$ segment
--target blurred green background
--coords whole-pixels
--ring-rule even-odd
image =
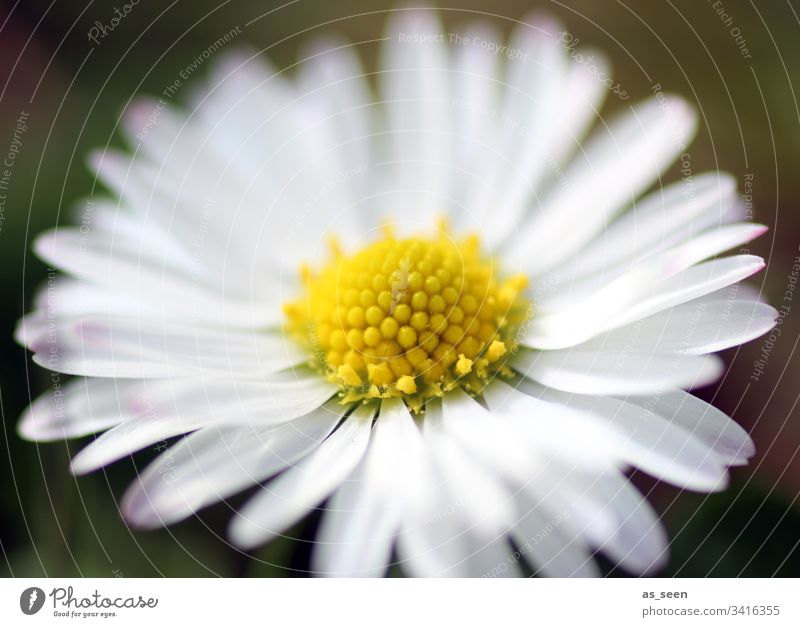
[[[287,3],[141,0],[126,10],[125,3],[30,0],[0,9],[0,150],[10,144],[19,114],[30,116],[0,222],[0,347],[0,408],[4,417],[0,533],[3,555],[0,573],[6,576],[286,576],[302,574],[307,567],[316,516],[289,532],[300,541],[279,540],[252,554],[241,553],[225,543],[224,532],[235,499],[165,531],[138,533],[128,530],[117,512],[117,501],[127,483],[149,461],[147,453],[79,480],[68,473],[68,458],[83,442],[36,445],[18,440],[14,425],[27,402],[47,388],[48,378],[10,338],[15,322],[29,306],[33,288],[45,278],[45,267],[29,253],[31,236],[69,218],[72,204],[91,190],[92,180],[84,165],[85,154],[95,146],[122,145],[114,126],[125,105],[137,92],[159,93],[199,54],[235,25],[243,28],[235,43],[263,48],[280,68],[295,63],[300,46],[315,36],[338,31],[356,42],[379,38],[391,2],[299,0]],[[787,277],[800,244],[800,112],[792,79],[800,76],[800,7],[794,3],[699,0],[598,1],[496,0],[492,3],[463,0],[440,4],[446,26],[453,29],[480,13],[507,32],[532,9],[543,9],[560,17],[580,42],[603,49],[613,61],[616,78],[634,100],[648,96],[656,83],[695,102],[702,113],[701,131],[691,149],[693,170],[722,169],[735,174],[743,190],[745,178],[752,174],[755,219],[772,228],[752,249],[769,260],[767,269],[755,279],[774,306],[783,306]],[[731,489],[713,496],[684,493],[641,477],[634,478],[661,510],[674,545],[667,576],[800,576],[800,455],[800,415],[797,408],[800,362],[795,356],[800,327],[800,301],[790,308],[760,381],[745,387],[763,341],[726,353],[730,369],[723,382],[699,394],[730,414],[752,433],[759,452],[750,466],[734,470]],[[116,9],[128,14],[96,45],[86,35],[96,21],[109,26]],[[368,68],[375,68],[376,44],[362,44]],[[745,58],[733,38],[744,37],[751,58]],[[627,105],[609,96],[606,110]],[[622,575],[606,564],[609,575]]]

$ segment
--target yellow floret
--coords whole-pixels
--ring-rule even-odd
[[[341,389],[343,403],[380,397],[402,396],[409,407],[419,412],[427,400],[459,387],[477,395],[494,374],[510,373],[502,357],[514,347],[513,336],[531,310],[522,295],[528,280],[521,275],[503,279],[494,261],[482,256],[477,236],[459,239],[446,232],[444,222],[432,237],[398,239],[390,229],[385,230],[383,238],[354,253],[348,253],[336,240],[331,240],[332,259],[317,272],[305,265],[301,270],[305,292],[284,306],[288,330],[309,348],[313,364]]]
[[[473,361],[467,358],[464,354],[460,354],[457,362],[455,367],[458,374],[462,376],[469,374],[472,371]]]
[[[358,386],[362,384],[361,379],[351,365],[347,364],[338,367],[337,373],[337,377],[346,384],[352,386]]]
[[[504,342],[495,340],[491,344],[486,352],[486,356],[487,360],[491,363],[496,361],[502,357],[507,351],[506,346]]]
[[[384,386],[390,383],[394,380],[394,376],[389,367],[386,363],[381,363],[377,364],[368,364],[367,366],[369,379],[371,383],[377,386]]]
[[[404,375],[399,378],[396,384],[397,389],[401,392],[405,394],[413,394],[417,391],[417,387],[414,378],[408,375]]]

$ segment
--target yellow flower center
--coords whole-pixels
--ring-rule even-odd
[[[499,272],[492,260],[482,255],[477,235],[458,240],[451,238],[443,225],[438,237],[398,239],[387,229],[382,239],[349,256],[334,244],[332,259],[318,272],[303,268],[305,292],[301,298],[285,305],[289,331],[308,347],[312,355],[312,364],[340,386],[342,402],[399,396],[415,411],[419,411],[427,400],[459,386],[477,395],[494,374],[509,374],[504,360],[516,350],[515,333],[529,314],[529,305],[521,295],[528,281],[521,275],[499,280]]]

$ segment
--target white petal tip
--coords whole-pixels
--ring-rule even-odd
[[[34,417],[31,411],[31,407],[17,423],[17,433],[19,437],[25,440],[34,442],[51,440],[53,438],[46,437],[38,421]]]
[[[23,414],[18,423],[16,430],[19,437],[25,440],[33,442],[55,442],[67,439],[71,436],[62,428],[54,424],[55,420],[53,415],[52,404],[40,398],[35,401]]]
[[[36,256],[47,263],[50,263],[57,258],[56,251],[56,241],[57,229],[50,229],[37,235],[32,244],[32,250]]]
[[[120,509],[122,516],[129,526],[138,530],[146,531],[160,528],[174,521],[165,521],[163,516],[160,515],[155,505],[150,499],[138,481],[129,487],[121,502]]]
[[[766,267],[766,263],[764,259],[760,257],[755,256],[751,256],[752,262],[752,270],[749,276],[751,276],[759,272]]]
[[[521,27],[532,27],[547,37],[557,37],[565,33],[565,26],[555,16],[543,9],[536,9],[526,14],[522,21]]]
[[[72,459],[69,468],[71,473],[76,476],[79,476],[88,474],[96,469],[95,465],[89,460],[79,454],[76,457]]]
[[[123,116],[123,127],[130,141],[135,141],[137,134],[141,134],[142,130],[146,128],[150,119],[158,116],[160,111],[165,106],[153,98],[145,96],[142,96],[135,99],[126,109]],[[90,163],[96,172],[98,164],[97,157],[102,157],[102,153],[93,152],[90,158]],[[137,139],[134,143],[138,143]]]
[[[605,87],[604,81],[598,81],[598,74],[603,73],[610,74],[611,70],[611,62],[608,56],[602,50],[586,46],[577,48],[574,56],[578,59],[591,59],[591,63],[581,63],[577,60],[574,61],[574,65],[579,68],[583,68],[585,75],[594,81],[599,82],[601,86]],[[565,41],[565,45],[569,47],[569,42]]]
[[[719,474],[709,476],[699,480],[693,485],[687,488],[688,489],[699,492],[715,493],[724,491],[729,486],[729,474],[726,466],[720,467]]]
[[[274,534],[251,520],[239,513],[235,515],[230,525],[228,535],[232,543],[241,549],[248,551],[254,549],[270,540]]]
[[[14,330],[13,336],[16,343],[25,347],[29,347],[30,345],[38,335],[37,331],[38,327],[33,321],[33,317],[36,315],[35,312],[20,319],[17,323]]]
[[[111,463],[111,462],[99,456],[96,452],[96,448],[90,443],[75,455],[70,462],[70,471],[73,475],[78,476],[85,475],[100,469]],[[121,453],[113,458],[115,460],[123,459],[126,455]]]
[[[228,51],[217,59],[213,67],[216,80],[221,83],[226,77],[239,71],[244,67],[253,62],[258,58],[258,52],[255,50],[239,49],[237,50]]]
[[[432,6],[423,2],[419,4],[410,4],[406,6],[400,6],[397,10],[392,12],[387,25],[387,32],[392,33],[405,30],[416,33],[429,33],[437,27],[439,23],[437,14]]]
[[[669,133],[669,137],[683,144],[688,144],[692,139],[697,128],[698,118],[695,107],[682,97],[676,94],[662,92],[635,106],[644,129],[655,120],[662,120],[667,123],[664,129]]]
[[[98,149],[90,151],[87,157],[87,164],[88,168],[93,175],[100,178],[103,162],[111,158],[110,153]]]
[[[756,239],[764,234],[769,231],[769,227],[766,225],[758,223],[753,223],[751,224],[747,224],[749,231],[745,243],[749,242]]]

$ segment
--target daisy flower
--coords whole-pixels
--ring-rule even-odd
[[[122,514],[138,528],[172,524],[250,487],[253,495],[233,514],[228,536],[237,547],[253,550],[325,504],[311,563],[317,575],[382,575],[392,563],[414,576],[596,575],[598,552],[632,574],[655,572],[666,560],[669,542],[656,514],[629,480],[638,470],[686,490],[715,491],[725,487],[729,467],[745,464],[755,450],[747,433],[723,413],[686,391],[713,382],[724,372],[718,351],[749,341],[773,327],[777,313],[741,282],[765,265],[750,253],[721,256],[766,231],[745,219],[733,176],[720,172],[692,173],[688,148],[697,125],[694,109],[677,96],[660,93],[638,104],[619,102],[613,117],[598,116],[603,97],[621,98],[602,53],[578,48],[557,22],[538,15],[516,25],[507,43],[491,24],[475,22],[452,34],[443,30],[432,9],[393,12],[380,48],[376,72],[365,73],[355,44],[331,39],[314,42],[291,70],[278,72],[259,54],[220,52],[206,77],[127,106],[122,126],[130,151],[103,150],[90,160],[109,197],[94,196],[78,207],[78,226],[45,233],[34,242],[35,253],[56,269],[16,332],[39,366],[76,377],[65,383],[54,373],[52,391],[35,401],[19,423],[20,435],[41,442],[99,434],[72,459],[71,471],[83,475],[147,447],[164,451],[134,482],[122,500]],[[661,176],[681,157],[683,179],[662,186]]]

